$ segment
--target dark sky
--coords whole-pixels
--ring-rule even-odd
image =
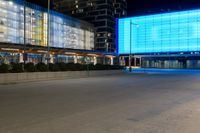
[[[196,8],[200,8],[200,0],[127,0],[128,4],[128,15],[131,16],[138,15],[151,14],[156,13],[167,12],[181,10]]]
[[[128,6],[128,16],[142,15],[149,14],[165,12],[181,10],[189,9],[194,8],[200,8],[200,0],[127,0]],[[28,0],[26,1],[31,1],[38,4],[42,3],[42,5],[46,5],[47,0]]]

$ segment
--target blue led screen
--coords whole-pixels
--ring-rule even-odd
[[[141,53],[166,52],[187,52],[200,51],[200,10],[191,10],[179,12],[169,13],[153,15],[143,16],[128,18],[118,19],[117,27],[118,53],[121,54],[127,54],[131,52],[137,54]]]

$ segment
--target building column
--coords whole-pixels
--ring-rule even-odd
[[[142,67],[142,58],[140,56],[139,61],[139,67]]]
[[[50,58],[49,62],[52,63],[54,63],[53,56],[54,55],[50,54]]]
[[[110,59],[110,62],[111,60],[110,65],[114,65],[114,58],[112,56]]]
[[[49,55],[45,54],[47,55],[43,54],[42,57],[42,62],[46,64],[47,64],[47,56]]]
[[[132,65],[132,55],[129,55],[129,66],[131,69]]]
[[[74,56],[74,64],[77,64],[78,63],[78,59],[77,56]]]
[[[138,58],[134,57],[134,66],[137,66],[137,59]]]
[[[97,58],[98,57],[94,56],[94,65],[98,64],[97,63]]]
[[[19,55],[19,62],[22,63],[24,62],[23,58],[23,54],[21,52]]]

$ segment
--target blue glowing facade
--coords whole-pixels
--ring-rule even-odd
[[[153,15],[143,16],[128,18],[118,19],[118,23],[117,27],[118,31],[117,33],[118,49],[118,54],[129,54],[130,52],[133,54],[157,53],[168,52],[193,52],[200,51],[200,9],[198,10],[193,10],[177,12],[172,13],[168,13]]]

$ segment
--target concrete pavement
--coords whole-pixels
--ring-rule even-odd
[[[200,75],[195,75],[157,74],[126,74],[122,75],[90,78],[59,80],[38,82],[6,85],[0,85],[0,133],[199,133],[200,129]]]

